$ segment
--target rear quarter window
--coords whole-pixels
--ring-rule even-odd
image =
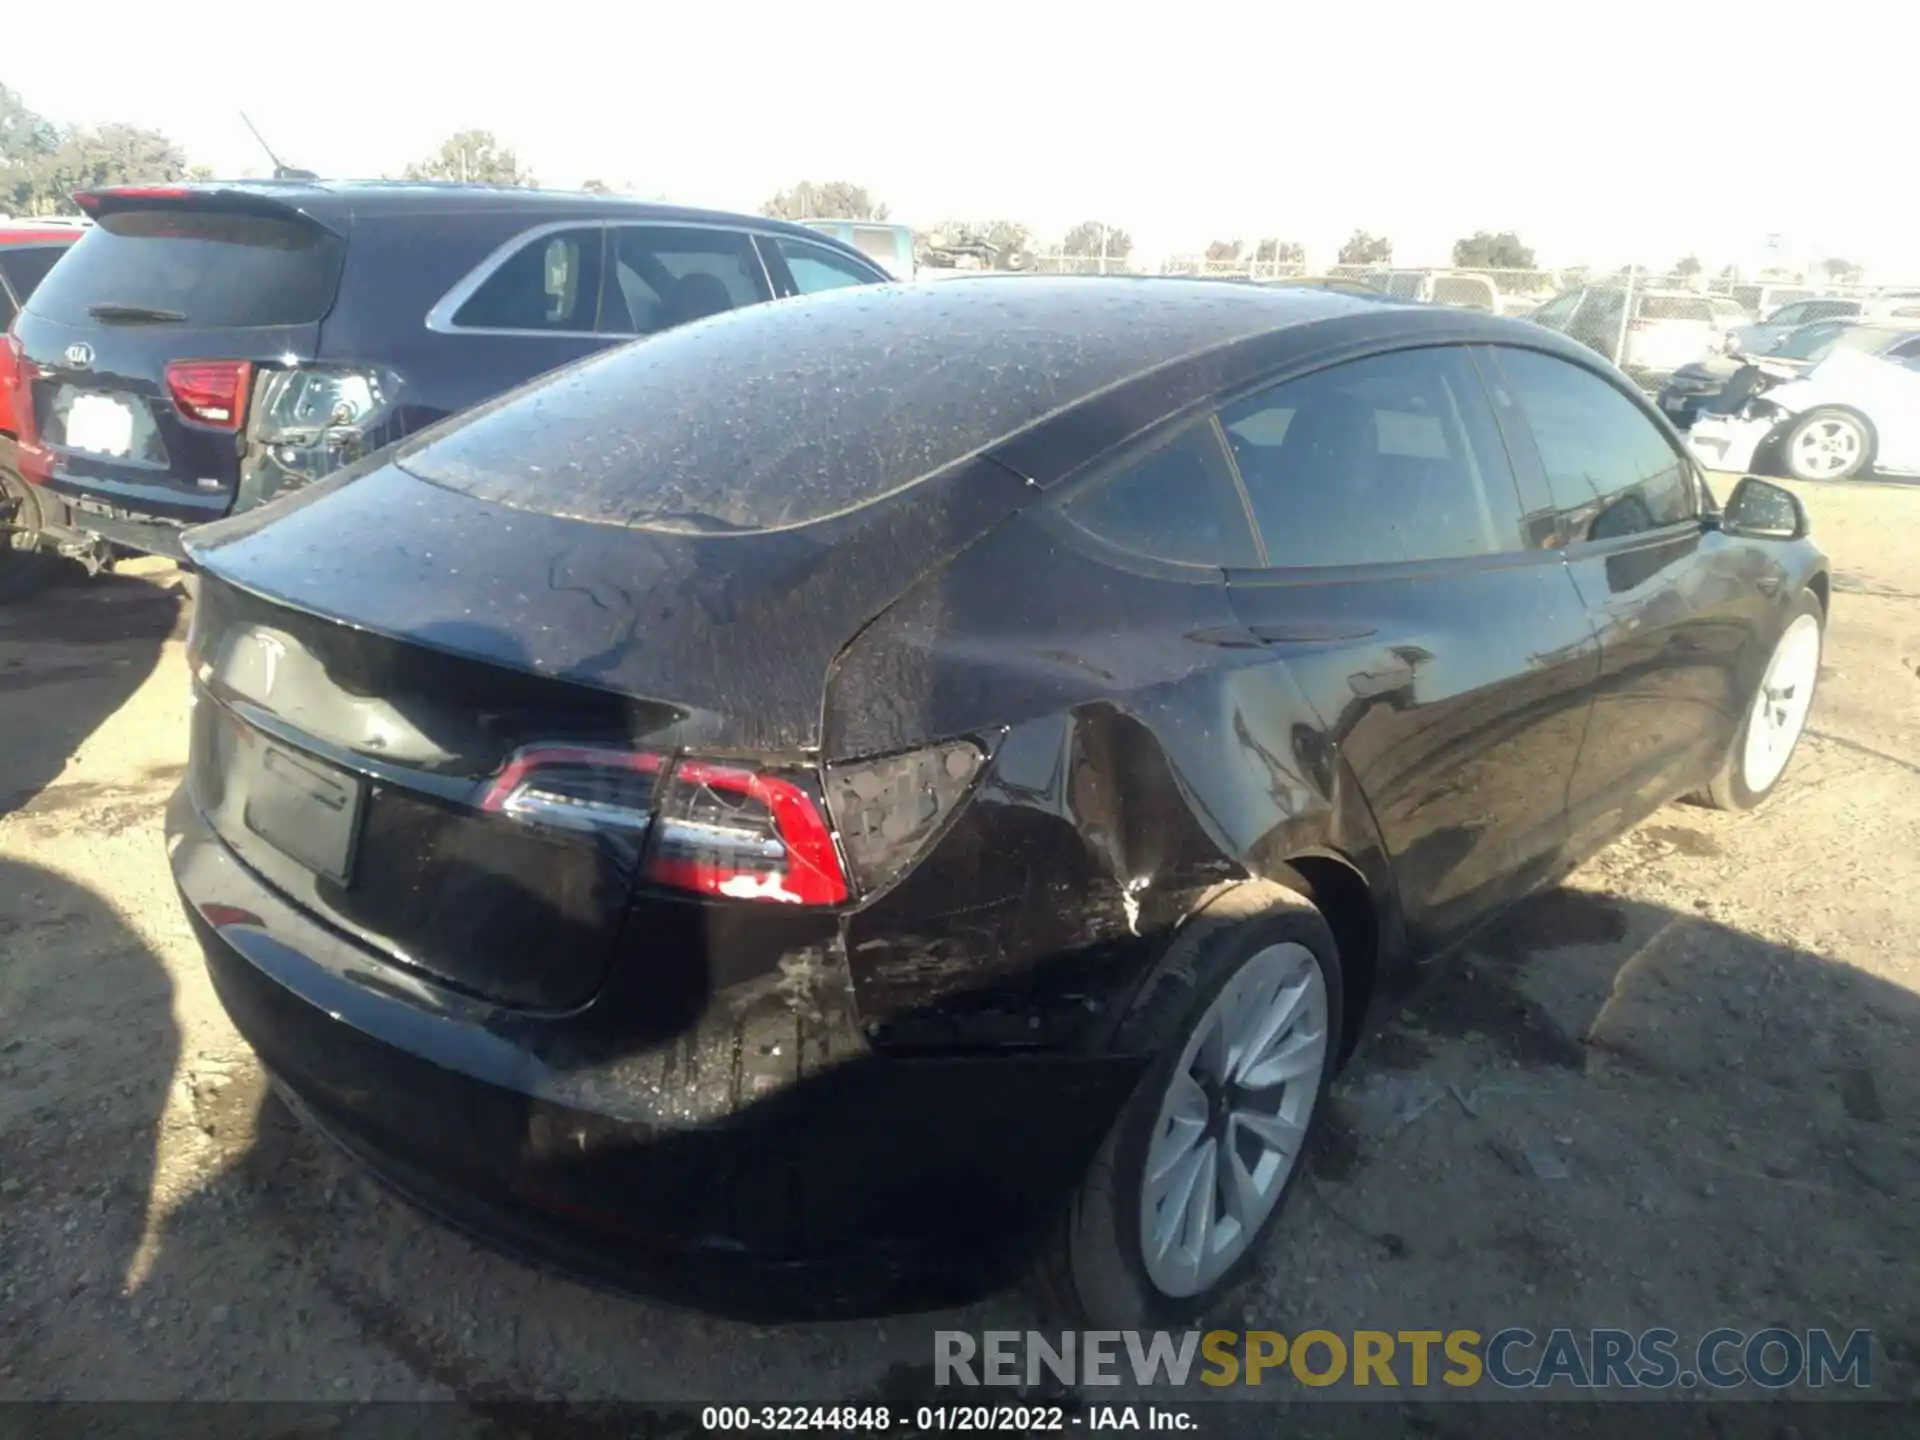
[[[49,272],[26,307],[33,314],[65,325],[99,324],[89,307],[107,304],[181,315],[194,328],[245,328],[311,324],[321,319],[332,304],[345,252],[345,240],[304,221],[215,211],[137,210],[104,216]]]

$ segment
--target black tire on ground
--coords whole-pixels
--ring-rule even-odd
[[[1848,480],[1871,469],[1877,445],[1877,437],[1870,423],[1854,412],[1832,407],[1821,407],[1802,414],[1781,434],[1777,444],[1778,463],[1785,474],[1798,481]],[[1797,443],[1809,430],[1826,425],[1839,425],[1857,434],[1857,447],[1853,460],[1844,469],[1818,474],[1804,470],[1799,460]]]
[[[1103,1143],[1041,1258],[1038,1275],[1045,1303],[1087,1323],[1115,1329],[1173,1327],[1217,1310],[1249,1279],[1306,1166],[1323,1119],[1327,1086],[1337,1065],[1342,1030],[1342,970],[1332,933],[1319,911],[1297,892],[1265,882],[1246,882],[1222,891],[1181,927],[1113,1041],[1113,1049],[1155,1056]],[[1141,1178],[1158,1109],[1187,1039],[1216,997],[1255,953],[1280,942],[1295,942],[1311,952],[1327,987],[1328,1042],[1319,1087],[1296,1164],[1269,1216],[1241,1258],[1213,1285],[1191,1297],[1174,1298],[1159,1290],[1146,1275],[1140,1238]]]
[[[1758,688],[1749,698],[1728,751],[1706,789],[1688,798],[1710,808],[1739,813],[1754,810],[1774,792],[1791,762],[1793,749],[1776,776],[1761,789],[1749,786],[1743,761],[1751,728],[1757,717]],[[1782,626],[1782,633],[1802,616],[1812,616],[1820,629],[1823,649],[1826,614],[1816,594],[1804,590],[1795,601]],[[1766,681],[1764,670],[1755,687]],[[1800,737],[1795,735],[1794,751]]]
[[[12,524],[19,527],[0,534],[0,602],[19,599],[43,587],[58,576],[62,564],[58,555],[38,549],[37,538],[43,520],[38,493],[12,470],[0,465],[0,500],[13,502],[16,507]]]

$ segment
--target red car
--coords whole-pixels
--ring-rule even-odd
[[[16,462],[15,447],[18,433],[14,406],[17,380],[10,347],[0,344],[0,599],[12,598],[45,578],[53,559],[39,550],[42,496],[23,481]],[[10,328],[19,308],[65,250],[85,233],[82,225],[56,222],[0,220],[0,328]]]

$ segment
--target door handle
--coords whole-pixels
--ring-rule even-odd
[[[1756,580],[1756,586],[1763,594],[1771,596],[1777,593],[1782,585],[1781,577],[1777,574],[1769,574]]]
[[[1290,623],[1256,624],[1248,627],[1253,636],[1264,644],[1312,643],[1361,639],[1377,634],[1377,627],[1356,623],[1302,621]]]
[[[1403,661],[1374,669],[1355,673],[1349,676],[1349,687],[1357,697],[1366,698],[1381,695],[1403,687],[1411,683],[1416,675],[1412,665]]]

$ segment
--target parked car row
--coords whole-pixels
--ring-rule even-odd
[[[9,489],[37,499],[16,513],[18,544],[59,549],[99,567],[122,549],[181,558],[184,527],[244,512],[544,372],[629,340],[732,308],[839,286],[886,282],[887,271],[849,244],[779,221],[535,190],[391,183],[243,183],[106,189],[76,197],[93,221],[14,317],[4,372],[12,399],[15,453]]]
[[[1674,796],[1750,810],[1777,788],[1814,699],[1831,580],[1792,493],[1748,478],[1721,505],[1677,436],[1624,374],[1573,338],[1489,314],[1308,285],[984,276],[968,284],[880,286],[870,259],[797,226],[609,201],[407,186],[258,185],[121,190],[89,197],[97,223],[35,290],[14,329],[23,469],[82,535],[181,557],[196,570],[189,765],[166,816],[167,858],[220,999],[290,1106],[407,1196],[512,1250],[589,1277],[739,1314],[840,1313],[954,1302],[1027,1272],[1090,1321],[1129,1330],[1189,1324],[1252,1272],[1313,1142],[1334,1071],[1413,976]]]

